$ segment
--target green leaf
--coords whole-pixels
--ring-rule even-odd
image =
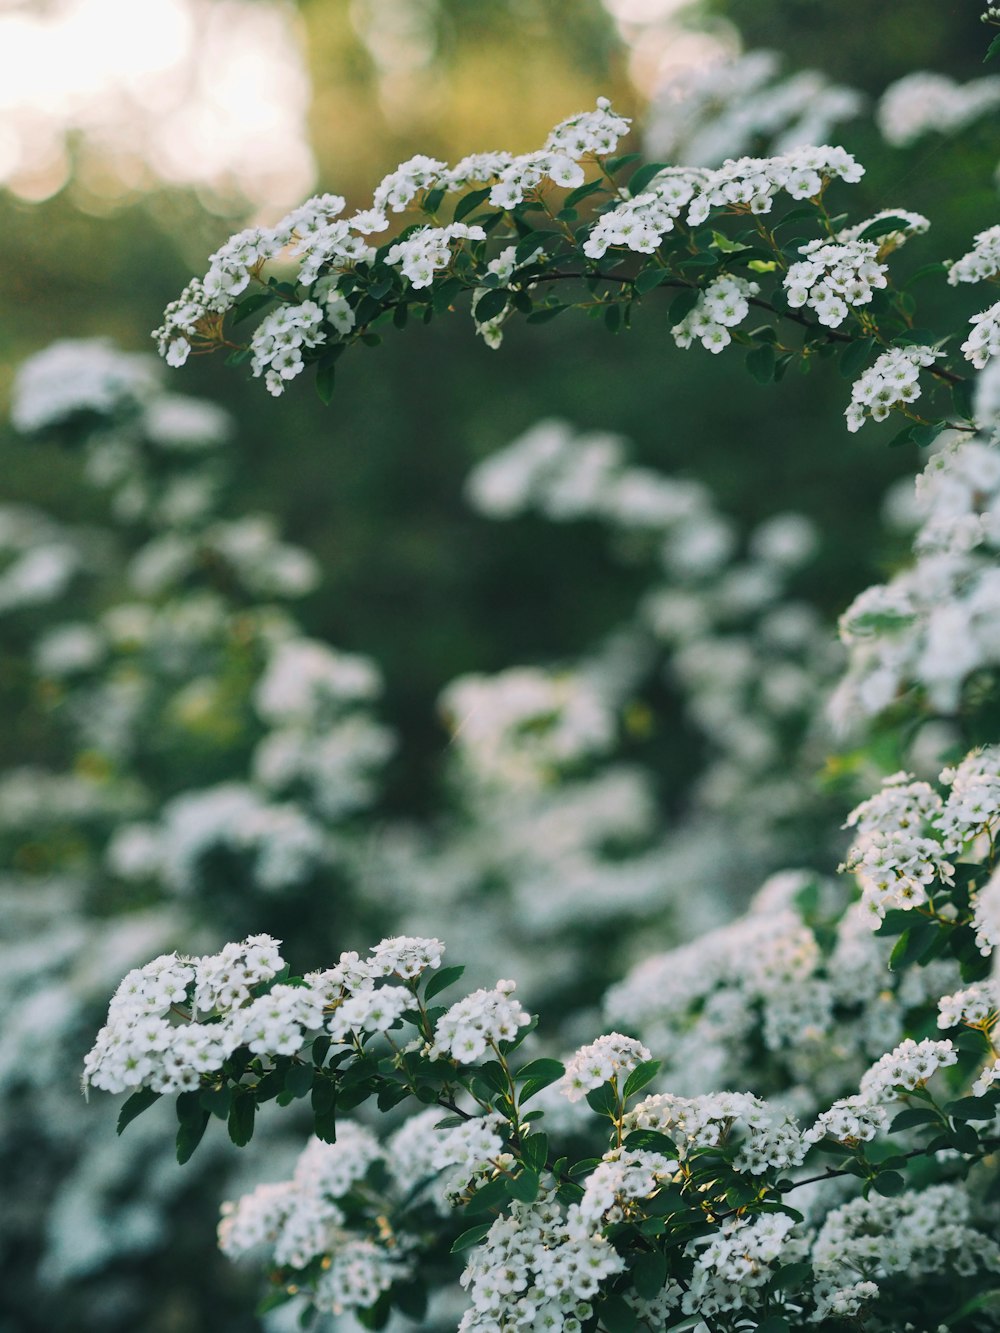
[[[940,1118],[937,1113],[929,1108],[914,1107],[905,1109],[897,1114],[889,1127],[889,1133],[895,1133],[920,1126],[935,1123],[940,1123]]]
[[[645,294],[672,278],[670,269],[654,266],[649,266],[641,271],[635,279],[634,288],[639,295]]]
[[[609,1082],[605,1082],[598,1088],[586,1093],[587,1104],[598,1114],[612,1116],[617,1115],[619,1106],[617,1093]]]
[[[661,1061],[651,1060],[640,1063],[630,1074],[625,1083],[622,1096],[626,1100],[634,1095],[655,1078],[661,1066]]]
[[[626,1136],[623,1146],[630,1150],[643,1150],[664,1153],[672,1156],[676,1155],[677,1149],[676,1144],[668,1135],[652,1130],[634,1130]]]
[[[393,325],[398,329],[403,329],[408,322],[409,308],[405,301],[395,306],[393,313]]]
[[[321,365],[317,371],[316,382],[317,394],[324,405],[329,405],[334,394],[336,366],[333,362]]]
[[[464,973],[465,965],[456,965],[435,971],[426,985],[424,996],[425,1001],[428,1001],[459,980]]]
[[[971,1120],[982,1121],[992,1120],[996,1114],[997,1108],[997,1100],[995,1096],[982,1096],[978,1097],[964,1097],[948,1103],[944,1108],[947,1114],[956,1120],[967,1121]]]
[[[553,233],[539,230],[534,230],[528,232],[518,243],[515,249],[515,263],[520,264],[531,257],[539,247],[545,247],[553,238]]]
[[[235,326],[251,316],[258,311],[273,303],[275,296],[273,291],[254,293],[246,297],[235,306],[231,324]]]
[[[234,1098],[228,1117],[228,1130],[231,1141],[238,1147],[246,1146],[253,1136],[256,1110],[256,1101],[250,1092],[238,1092]]]
[[[606,1297],[596,1307],[595,1312],[598,1316],[601,1324],[609,1333],[634,1333],[638,1323],[638,1318],[635,1312],[622,1296],[613,1294]]]
[[[430,214],[435,213],[440,206],[445,196],[445,189],[438,187],[427,192],[422,203],[422,210]]]
[[[579,202],[600,190],[606,189],[605,181],[599,178],[575,188],[564,200],[564,208],[572,208]]]
[[[544,1168],[548,1154],[548,1136],[543,1133],[526,1136],[522,1142],[522,1157],[526,1168],[538,1174]]]
[[[452,1244],[450,1253],[458,1253],[480,1242],[488,1233],[493,1223],[489,1221],[469,1228],[461,1233]]]
[[[873,221],[866,226],[858,235],[857,239],[870,241],[878,239],[892,232],[904,230],[910,225],[907,219],[901,216],[889,215]]]
[[[893,1197],[902,1194],[906,1188],[906,1181],[900,1173],[893,1171],[881,1172],[874,1182],[873,1187],[876,1193],[886,1197]]]
[[[487,186],[483,188],[471,191],[460,199],[455,208],[453,216],[453,220],[457,222],[462,220],[488,199],[492,186]]]
[[[221,1120],[227,1119],[232,1102],[234,1091],[233,1086],[226,1086],[218,1089],[208,1089],[202,1090],[199,1096],[199,1100],[202,1107]]]
[[[863,369],[875,345],[874,338],[869,337],[853,340],[845,349],[840,359],[839,367],[840,374],[846,379],[853,380]]]
[[[115,1132],[120,1136],[128,1125],[139,1115],[155,1103],[163,1095],[147,1087],[143,1087],[138,1090],[127,1099],[120,1109]]]
[[[311,1091],[314,1075],[314,1067],[310,1064],[301,1062],[292,1064],[285,1076],[285,1088],[295,1099],[303,1097]]]
[[[818,211],[815,205],[801,205],[789,211],[775,224],[773,230],[790,223],[806,219],[815,220],[818,216]]]
[[[644,1300],[654,1300],[666,1282],[668,1273],[667,1257],[658,1251],[653,1252],[640,1254],[632,1268],[632,1277],[637,1294]]]
[[[899,447],[912,442],[914,426],[909,424],[896,434],[889,442],[888,447],[892,448]]]
[[[610,158],[605,161],[604,166],[607,173],[613,175],[626,166],[640,159],[641,153],[630,153],[625,155]]]
[[[772,1290],[786,1290],[797,1291],[802,1289],[807,1281],[812,1271],[811,1264],[806,1261],[802,1261],[785,1265],[777,1270],[770,1284]]]
[[[423,1321],[426,1314],[428,1299],[427,1287],[423,1281],[417,1279],[410,1281],[394,1284],[391,1290],[393,1304],[409,1319],[419,1324]]]
[[[564,304],[559,304],[534,309],[526,318],[526,322],[530,324],[540,324],[545,323],[560,315],[570,307]]]
[[[255,1312],[258,1316],[262,1316],[288,1303],[297,1293],[282,1286],[277,1288],[266,1295],[258,1304]]]
[[[746,356],[746,366],[753,378],[760,384],[767,384],[773,380],[776,364],[776,355],[774,349],[770,344],[764,343],[753,348]]]
[[[533,1203],[538,1195],[540,1185],[539,1176],[535,1171],[524,1170],[516,1177],[511,1179],[509,1183],[509,1192],[511,1197],[525,1203]]]
[[[694,309],[698,303],[701,293],[695,288],[679,293],[671,304],[668,317],[673,325],[682,322]]]
[[[474,315],[477,322],[481,324],[486,323],[502,314],[506,308],[509,300],[509,292],[505,289],[487,290],[479,299],[475,306]]]
[[[477,1190],[473,1197],[465,1206],[465,1212],[467,1217],[486,1210],[502,1206],[508,1200],[511,1177],[503,1175],[489,1181]]]
[[[984,65],[992,59],[1000,55],[1000,34],[997,34],[992,40],[987,50],[983,60]]]
[[[957,413],[963,420],[971,420],[973,412],[973,386],[970,380],[965,379],[957,382],[952,386],[952,400]]]
[[[637,169],[629,179],[627,188],[632,197],[643,193],[645,189],[656,176],[666,169],[669,164],[654,162],[645,164]]]
[[[605,325],[610,332],[615,333],[620,329],[622,318],[621,307],[616,303],[605,307],[604,320]]]
[[[176,1154],[178,1163],[183,1164],[189,1160],[200,1143],[210,1118],[210,1113],[202,1107],[197,1092],[190,1092],[179,1095],[177,1103],[177,1115],[179,1123],[176,1139]]]
[[[919,961],[931,944],[936,942],[940,927],[934,922],[919,917],[898,939],[890,955],[889,968],[893,971],[899,971],[912,964]]]
[[[933,443],[938,436],[948,427],[946,422],[924,425],[917,424],[912,428],[911,437],[913,442],[919,447],[926,447]]]

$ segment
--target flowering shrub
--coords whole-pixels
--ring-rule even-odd
[[[405,933],[297,976],[266,933],[203,955],[166,954],[125,976],[84,1067],[89,1086],[128,1094],[119,1131],[166,1094],[176,1097],[178,1159],[187,1161],[220,1120],[237,1146],[251,1141],[263,1106],[307,1104],[313,1135],[290,1176],[224,1205],[219,1237],[225,1254],[262,1256],[273,1284],[264,1309],[293,1302],[381,1328],[393,1312],[470,1329],[787,1331],[861,1321],[871,1330],[995,1328],[1000,1249],[995,1239],[1000,1077],[994,1034],[1000,1003],[991,960],[1000,943],[1000,748],[988,742],[926,775],[893,773],[845,819],[852,836],[838,882],[795,870],[769,877],[743,918],[638,964],[605,998],[606,1031],[583,1042],[537,1024],[509,979],[452,998],[464,972],[419,925],[425,904],[414,903]],[[840,728],[888,713],[888,726],[926,722],[929,708],[984,730],[983,676],[998,663],[988,620],[993,578],[998,306],[971,315],[972,334],[921,330],[912,292],[895,282],[893,255],[930,223],[902,208],[846,225],[829,204],[863,169],[842,147],[796,147],[711,167],[640,165],[615,154],[629,126],[605,101],[558,126],[537,154],[482,153],[455,166],[415,157],[378,185],[370,208],[343,219],[344,200],[321,195],[271,229],[240,233],[168,311],[156,338],[169,363],[224,344],[277,394],[311,364],[328,398],[336,360],[353,341],[374,341],[382,324],[433,319],[469,291],[476,328],[496,347],[508,319],[549,320],[578,305],[617,328],[670,287],[673,341],[718,352],[741,343],[755,380],[780,380],[790,365],[836,355],[851,387],[847,429],[901,414],[899,441],[927,446],[948,432],[917,485],[924,516],[912,568],[862,595],[841,621],[850,660],[831,707]],[[795,713],[800,759],[830,740],[815,716],[837,666],[826,653],[803,666],[815,630],[773,607],[784,574],[808,556],[814,534],[795,515],[776,518],[752,536],[748,562],[733,565],[732,533],[698,488],[649,478],[628,465],[621,442],[546,423],[480,467],[469,483],[474,504],[498,518],[535,508],[560,522],[587,516],[655,546],[673,582],[644,596],[636,622],[669,647],[694,720],[732,749],[702,796],[705,810],[753,808],[753,788],[777,779],[766,719]],[[622,694],[606,667],[459,679],[444,694],[468,809],[482,822],[499,793],[514,794],[500,827],[528,848],[544,827],[539,797],[554,774],[568,784],[612,749]],[[363,666],[287,650],[273,657],[254,698],[267,721],[294,728],[303,696],[371,697]],[[227,794],[209,824],[266,860],[278,829]],[[1000,279],[994,227],[939,273],[954,288]],[[275,741],[256,772],[307,776],[310,763]],[[916,136],[899,90],[882,119],[899,141]],[[411,207],[425,217],[379,246],[371,242]],[[177,856],[178,837],[149,833],[150,858]],[[230,329],[267,310],[247,344],[234,344]],[[178,890],[195,882],[196,857],[172,871]],[[279,255],[298,265],[292,282],[268,272]],[[739,641],[724,633],[733,614],[752,623]],[[746,689],[753,708],[745,727],[734,691]],[[785,674],[770,688],[766,645]]]

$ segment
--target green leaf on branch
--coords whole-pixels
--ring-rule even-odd
[[[221,1120],[227,1120],[232,1103],[234,1092],[232,1085],[216,1089],[206,1089],[201,1091],[199,1098],[202,1107]]]
[[[930,945],[935,942],[940,928],[936,923],[919,918],[914,924],[904,931],[895,944],[889,959],[889,969],[897,972],[918,961]]]
[[[456,223],[466,217],[489,198],[492,187],[488,186],[470,192],[459,201],[454,210],[453,219]]]
[[[604,166],[607,173],[613,175],[632,163],[639,160],[641,156],[640,152],[627,154],[610,158],[606,160]]]
[[[771,1289],[797,1291],[802,1289],[807,1281],[812,1270],[811,1264],[806,1261],[802,1261],[785,1265],[778,1269],[770,1284]]]
[[[906,426],[895,435],[889,442],[888,447],[893,448],[900,447],[912,442],[914,427],[912,424]]]
[[[485,1238],[493,1223],[489,1221],[469,1228],[461,1233],[452,1244],[450,1253],[458,1253],[478,1243]]]
[[[618,1114],[619,1106],[618,1094],[609,1081],[605,1083],[598,1088],[591,1091],[586,1094],[587,1103],[597,1114],[606,1115],[614,1117]]]
[[[272,304],[276,298],[273,291],[254,293],[246,297],[235,306],[231,324],[235,326],[259,311]]]
[[[789,1325],[788,1321],[784,1316],[773,1314],[765,1317],[756,1327],[757,1333],[789,1333]]]
[[[508,305],[509,293],[507,289],[497,289],[486,291],[476,304],[474,312],[475,318],[480,324],[486,323],[502,314]]]
[[[256,1111],[256,1103],[252,1094],[247,1091],[240,1091],[234,1097],[228,1118],[228,1130],[231,1141],[238,1147],[246,1146],[253,1137]]]
[[[694,309],[698,303],[701,294],[695,287],[691,289],[680,293],[671,304],[668,317],[673,324],[682,322]]]
[[[578,203],[600,190],[606,189],[606,183],[599,178],[582,185],[571,191],[564,201],[563,208],[572,208]]]
[[[563,304],[558,304],[534,309],[526,318],[526,322],[530,324],[540,324],[548,322],[565,312],[570,306]]]
[[[652,1301],[659,1294],[666,1282],[668,1274],[668,1268],[666,1256],[658,1251],[640,1254],[631,1269],[631,1274],[637,1294],[644,1300]]]
[[[301,1098],[311,1091],[314,1075],[314,1070],[311,1064],[299,1062],[301,1063],[293,1063],[286,1073],[284,1086],[286,1091],[290,1093],[293,1098]]]
[[[431,977],[426,986],[424,994],[425,1001],[428,1001],[459,980],[465,972],[465,965],[455,965],[438,970]]]
[[[873,1187],[876,1193],[885,1197],[894,1197],[903,1193],[906,1188],[906,1181],[900,1173],[893,1171],[885,1171],[878,1175],[874,1182]]]
[[[991,1121],[995,1117],[997,1109],[997,1096],[964,1097],[948,1103],[944,1108],[945,1112],[956,1120],[967,1121],[971,1120],[982,1121]]]
[[[524,1084],[519,1099],[522,1104],[531,1097],[560,1078],[565,1074],[565,1066],[557,1060],[548,1058],[540,1058],[529,1062],[514,1073],[514,1077],[519,1083],[523,1080]]]
[[[940,1117],[937,1112],[929,1108],[914,1107],[905,1109],[896,1115],[889,1127],[889,1133],[895,1133],[925,1125],[940,1123]]]
[[[767,343],[763,343],[753,348],[746,356],[746,365],[752,377],[760,384],[767,384],[773,380],[776,366],[776,356],[773,346]]]
[[[119,1137],[128,1125],[143,1112],[155,1103],[163,1095],[147,1087],[142,1087],[130,1096],[121,1107],[117,1121],[116,1132]]]
[[[971,380],[961,380],[952,385],[952,399],[957,414],[964,420],[971,420],[973,415],[973,389]]]
[[[631,1072],[626,1081],[623,1090],[623,1099],[627,1099],[634,1095],[655,1078],[661,1066],[661,1062],[657,1060],[649,1060],[641,1063]]]
[[[932,424],[916,425],[912,428],[911,437],[913,442],[919,447],[927,447],[934,442],[939,435],[948,427],[946,421]]]
[[[635,1312],[622,1296],[613,1294],[606,1297],[596,1306],[595,1311],[603,1328],[609,1333],[633,1333],[638,1324],[638,1317]]]
[[[645,294],[671,279],[672,275],[669,269],[652,266],[642,270],[635,279],[634,288],[639,295]]]
[[[641,1150],[664,1153],[675,1155],[677,1150],[674,1140],[667,1135],[657,1131],[640,1129],[633,1131],[626,1136],[623,1146],[630,1150]]]
[[[645,164],[637,169],[630,178],[627,187],[630,195],[634,197],[644,192],[646,187],[663,171],[667,169],[669,164],[653,162]]]
[[[198,1092],[186,1092],[179,1095],[177,1102],[177,1116],[179,1123],[176,1139],[176,1153],[178,1164],[184,1164],[189,1160],[200,1143],[210,1118],[210,1113],[202,1107]]]
[[[526,1167],[537,1174],[544,1169],[548,1154],[548,1136],[543,1133],[528,1135],[522,1142],[522,1157]]]
[[[321,365],[317,371],[316,382],[317,394],[324,405],[329,405],[334,394],[336,366],[333,362]]]
[[[477,1189],[471,1200],[465,1206],[465,1215],[472,1215],[490,1209],[503,1206],[508,1200],[511,1177],[505,1174],[499,1176]]]
[[[509,1185],[509,1193],[511,1197],[521,1202],[528,1203],[534,1202],[537,1198],[540,1186],[539,1176],[536,1171],[524,1170],[516,1177],[511,1179]]]
[[[839,366],[840,373],[845,379],[853,380],[861,373],[875,345],[875,339],[868,337],[852,341],[845,349],[840,359]]]
[[[1000,33],[992,39],[983,60],[984,64],[997,57],[1000,56]]]

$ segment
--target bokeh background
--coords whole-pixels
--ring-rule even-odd
[[[996,115],[901,149],[885,144],[867,114],[888,85],[913,69],[934,68],[962,81],[981,77],[983,40],[974,0],[872,6],[864,0],[712,0],[682,8],[671,0],[319,0],[8,0],[0,5],[0,407],[7,408],[18,364],[59,338],[110,337],[126,352],[145,352],[163,307],[238,225],[272,221],[315,189],[332,189],[362,208],[382,174],[416,151],[453,159],[480,149],[537,147],[553,123],[605,94],[636,120],[635,147],[672,113],[660,87],[740,50],[774,50],[786,74],[812,68],[860,95],[834,134],[871,169],[851,200],[853,217],[896,204],[934,217],[934,246],[906,250],[913,272],[934,255],[963,253],[971,233],[996,221]],[[614,335],[584,318],[510,331],[498,352],[474,340],[465,312],[349,357],[329,408],[302,382],[277,403],[215,359],[193,361],[168,387],[223,405],[235,421],[225,515],[267,510],[284,536],[316,557],[323,579],[295,605],[301,633],[375,661],[385,681],[378,714],[397,740],[359,837],[399,826],[472,842],[483,812],[456,797],[455,746],[437,699],[458,675],[577,661],[629,620],[651,577],[643,556],[591,518],[555,523],[534,512],[493,523],[470,506],[464,487],[473,467],[545,418],[625,437],[631,463],[706,486],[741,550],[760,523],[791,510],[808,517],[818,537],[809,559],[788,575],[782,593],[811,608],[820,642],[857,591],[886,573],[905,549],[880,522],[886,491],[920,464],[916,448],[887,449],[891,426],[848,436],[839,421],[848,386],[829,363],[764,390],[723,357],[673,352],[666,307],[646,301],[630,333]],[[109,984],[144,953],[118,949],[106,975],[87,951],[104,948],[102,920],[136,920],[171,897],[153,884],[130,890],[101,869],[108,828],[72,837],[9,815],[41,767],[116,783],[116,761],[71,723],[64,696],[37,669],[41,612],[13,618],[0,665],[0,826],[6,863],[8,926],[0,928],[0,986],[12,989],[3,1065],[0,1330],[9,1333],[254,1330],[255,1277],[236,1273],[212,1253],[215,1210],[234,1166],[222,1151],[196,1176],[134,1148],[129,1168],[115,1166],[111,1110],[75,1102],[78,1070]],[[805,742],[791,726],[772,764],[808,791],[793,830],[775,797],[768,838],[752,838],[720,795],[712,816],[734,826],[714,865],[661,874],[656,906],[596,939],[582,931],[552,987],[534,960],[537,1001],[566,1014],[670,932],[686,934],[738,905],[766,873],[790,862],[830,871],[838,853],[828,839],[864,761]],[[642,836],[687,846],[684,820],[705,818],[698,786],[727,744],[691,705],[695,685],[655,660],[635,680],[616,755],[643,770],[654,812]],[[211,897],[165,928],[164,947],[216,947],[224,930],[275,929],[304,967],[422,915],[417,874],[405,909],[386,892],[367,902],[339,871],[281,902]],[[0,425],[4,504],[39,508],[77,532],[109,527],[108,495],[87,481],[84,455],[53,431],[29,439]],[[213,744],[176,740],[144,774],[154,805],[237,773],[251,739],[214,734]],[[125,564],[141,535],[119,523],[115,558],[71,610],[84,619],[124,599]],[[45,995],[44,978],[73,998],[19,1027],[11,1017],[22,997]],[[76,913],[99,925],[59,956],[44,932]],[[484,958],[503,957],[505,943],[487,913],[480,944]],[[259,1151],[255,1170],[288,1160],[279,1140]],[[506,893],[479,867],[476,894]],[[425,879],[448,873],[441,857],[422,866]],[[531,923],[517,943],[530,973]]]

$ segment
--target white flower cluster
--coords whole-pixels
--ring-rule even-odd
[[[610,247],[622,247],[640,253],[652,253],[683,212],[685,222],[692,227],[703,224],[713,210],[734,213],[764,214],[770,212],[779,190],[798,200],[818,198],[830,181],[838,178],[850,183],[860,180],[864,169],[842,147],[800,147],[771,158],[744,157],[728,160],[716,170],[669,169],[661,172],[641,195],[627,199],[599,217],[583,247],[588,258],[600,259]]]
[[[884,421],[898,404],[911,404],[920,397],[919,371],[932,366],[941,353],[933,348],[921,345],[891,348],[880,354],[874,363],[852,386],[852,400],[845,412],[848,431],[857,432],[869,417],[875,421]]]
[[[651,1059],[650,1051],[635,1039],[612,1032],[580,1048],[567,1063],[566,1072],[559,1084],[560,1091],[571,1101],[580,1101],[588,1091],[598,1088],[606,1082],[617,1080],[623,1087],[628,1076],[638,1065]]]
[[[265,266],[284,252],[299,262],[298,283],[314,290],[315,298],[299,302],[282,297],[282,304],[263,319],[251,338],[251,369],[275,396],[305,367],[305,354],[352,330],[356,317],[339,286],[340,277],[376,254],[366,238],[389,227],[386,211],[403,212],[416,199],[438,189],[451,194],[477,181],[492,181],[490,201],[496,208],[511,209],[548,180],[561,187],[575,187],[586,179],[580,159],[611,154],[630,125],[602,97],[594,110],[566,119],[552,130],[542,151],[515,157],[505,153],[477,154],[454,166],[423,156],[413,157],[387,176],[374,191],[372,207],[343,219],[344,199],[326,193],[306,201],[271,228],[250,228],[234,236],[212,256],[204,279],[194,278],[179,298],[166,308],[163,324],[153,333],[160,353],[171,366],[182,366],[199,340],[210,336],[223,317],[255,282],[266,294]],[[417,289],[427,287],[449,262],[455,244],[485,239],[485,231],[477,224],[451,223],[444,227],[425,227],[390,246],[385,258]]]
[[[857,828],[857,834],[847,855],[845,866],[856,875],[875,928],[889,909],[906,910],[923,905],[928,899],[928,888],[937,882],[950,883],[955,872],[940,841],[931,835],[944,808],[941,798],[927,783],[914,781],[908,773],[898,773],[885,779],[879,792],[855,808],[848,817],[846,827]]]
[[[399,268],[415,290],[431,286],[436,273],[448,266],[452,256],[452,243],[456,240],[486,240],[486,233],[481,226],[461,223],[452,223],[444,227],[425,227],[410,233],[404,241],[397,242],[387,253],[386,262]]]
[[[480,1183],[494,1174],[498,1168],[511,1166],[513,1158],[505,1152],[501,1131],[506,1123],[498,1113],[469,1119],[456,1126],[437,1128],[441,1118],[440,1110],[433,1107],[408,1119],[391,1137],[386,1146],[386,1165],[401,1197],[428,1197],[441,1216],[449,1216],[457,1203]]]
[[[593,1313],[592,1303],[605,1279],[624,1270],[625,1260],[602,1234],[579,1217],[577,1205],[572,1205],[566,1215],[552,1197],[545,1195],[533,1204],[512,1203],[510,1213],[495,1220],[483,1243],[473,1251],[461,1280],[472,1303],[459,1324],[459,1333],[492,1333],[501,1328],[543,1328],[554,1333],[578,1333]]]
[[[859,1093],[836,1101],[820,1115],[803,1137],[808,1144],[829,1137],[850,1145],[870,1141],[887,1124],[887,1110],[904,1094],[922,1086],[937,1070],[957,1063],[957,1053],[951,1041],[915,1040],[908,1037],[892,1051],[881,1056],[861,1077]]]
[[[583,247],[586,257],[596,260],[602,258],[609,248],[622,247],[636,253],[653,254],[666,234],[673,230],[675,221],[692,201],[703,178],[703,172],[671,168],[660,173],[651,188],[626,199],[601,215],[593,225]]]
[[[647,115],[644,146],[651,160],[713,165],[752,150],[763,140],[770,152],[781,153],[798,146],[828,141],[833,125],[856,116],[864,102],[856,90],[833,84],[817,70],[801,70],[781,78],[779,57],[771,51],[757,50],[724,60],[685,65],[657,88]]]
[[[629,1215],[631,1204],[648,1199],[655,1194],[659,1187],[673,1178],[677,1170],[677,1161],[657,1153],[642,1150],[634,1151],[619,1148],[610,1151],[585,1179],[583,1195],[576,1206],[580,1217],[594,1229],[622,1221]]]
[[[820,240],[811,241],[800,247],[801,260],[791,264],[783,280],[789,305],[793,308],[807,306],[814,311],[820,324],[832,328],[840,327],[852,308],[869,304],[875,290],[887,287],[887,266],[879,261],[879,244],[873,240],[839,240],[834,242]]]
[[[908,1191],[895,1197],[856,1198],[828,1212],[812,1245],[811,1257],[817,1278],[817,1320],[837,1311],[845,1302],[866,1301],[876,1297],[879,1282],[896,1273],[921,1282],[931,1274],[951,1272],[967,1277],[981,1270],[996,1272],[1000,1266],[1000,1247],[990,1234],[970,1225],[971,1210],[968,1192],[956,1184],[935,1184],[919,1191]]]
[[[831,702],[831,711],[845,725],[855,716],[866,716],[881,711],[907,687],[921,685],[936,711],[955,713],[967,678],[976,670],[1000,664],[1000,642],[995,629],[1000,608],[1000,580],[995,553],[1000,547],[1000,462],[996,450],[977,440],[951,445],[933,457],[917,480],[916,504],[924,521],[913,542],[918,559],[887,583],[865,590],[840,619],[840,637],[849,649],[849,668]]]
[[[262,1185],[235,1203],[224,1203],[218,1230],[219,1248],[232,1260],[266,1247],[271,1265],[293,1270],[296,1281],[309,1283],[311,1303],[320,1311],[339,1314],[347,1310],[368,1308],[394,1283],[412,1276],[411,1241],[372,1226],[373,1236],[365,1233],[349,1220],[340,1202],[363,1179],[373,1164],[384,1161],[382,1149],[370,1131],[350,1122],[339,1125],[337,1142],[331,1145],[312,1138],[299,1158],[290,1181]],[[315,1260],[321,1260],[318,1278],[302,1272]]]
[[[948,280],[950,285],[993,280],[1000,277],[1000,225],[995,225],[975,235],[973,248],[960,258],[949,265]]]
[[[778,1213],[749,1218],[730,1218],[697,1253],[689,1286],[683,1297],[682,1308],[685,1313],[709,1318],[729,1310],[745,1310],[755,1305],[754,1292],[770,1281],[778,1267],[802,1260],[807,1252],[806,1241],[790,1236],[795,1223],[791,1217]]]
[[[179,895],[195,894],[204,880],[209,860],[222,852],[229,853],[248,870],[254,884],[265,892],[278,893],[308,878],[329,860],[326,832],[295,803],[272,803],[248,785],[233,782],[200,791],[186,792],[167,803],[154,834],[158,848],[145,870],[155,865],[165,884]]]
[[[911,237],[923,234],[929,230],[930,222],[926,216],[901,208],[882,209],[870,217],[838,231],[835,238],[838,243],[846,243],[870,239],[877,241],[879,259],[883,258],[906,242]],[[882,224],[888,220],[900,224],[887,231],[883,230]]]
[[[942,1029],[949,1029],[962,1025],[987,1031],[995,1025],[1000,1014],[1000,983],[992,979],[973,984],[941,999],[938,1006],[938,1026]]]
[[[877,110],[877,122],[884,139],[894,147],[907,147],[928,133],[953,134],[1000,106],[1000,76],[989,76],[961,84],[937,72],[920,71],[905,76],[890,86],[883,95]]]
[[[1000,300],[987,309],[972,317],[969,322],[973,325],[972,333],[961,346],[961,350],[976,369],[982,370],[991,360],[1000,356]]]
[[[1000,949],[1000,873],[994,872],[988,882],[976,895],[973,904],[977,947],[984,956],[988,956],[995,950]]]
[[[180,1092],[198,1087],[202,1076],[217,1069],[241,1042],[241,1018],[231,1022],[211,1022],[221,1014],[231,1018],[250,996],[250,988],[273,978],[283,965],[276,942],[268,936],[252,936],[217,955],[186,959],[171,953],[127,974],[110,1002],[107,1023],[99,1033],[84,1065],[84,1082],[113,1093],[145,1086],[159,1092]]]
[[[584,674],[517,666],[491,676],[469,675],[456,678],[441,695],[441,707],[463,760],[471,774],[483,781],[534,786],[548,781],[558,773],[610,748],[615,736],[615,717],[598,688]]]
[[[750,312],[750,301],[760,290],[759,284],[743,278],[727,275],[714,280],[699,294],[697,303],[688,315],[670,330],[676,345],[688,349],[696,339],[710,352],[717,354],[732,341],[729,330],[742,322]]]
[[[79,340],[58,340],[25,362],[18,371],[13,388],[11,407],[11,424],[21,433],[36,432],[61,423],[79,413],[90,412],[103,416],[112,415],[125,404],[140,405],[156,391],[158,381],[155,360],[149,356],[121,353],[108,339]]]
[[[84,554],[70,532],[51,521],[41,512],[26,506],[2,505],[0,511],[0,614],[7,614],[57,601],[69,591],[76,577],[85,566]]]
[[[269,791],[281,795],[305,788],[320,814],[327,819],[339,819],[368,805],[376,795],[378,772],[395,747],[393,735],[363,708],[381,693],[381,676],[369,658],[337,651],[320,642],[299,636],[271,642],[267,664],[252,697],[257,714],[271,728],[256,747],[252,761],[254,776]]]
[[[413,1002],[409,989],[377,986],[383,979],[411,980],[440,965],[443,947],[438,940],[404,937],[383,940],[366,959],[347,952],[333,969],[309,974],[301,985],[277,984],[254,999],[251,988],[273,979],[283,966],[276,941],[263,934],[226,947],[218,954],[196,959],[165,955],[127,975],[110,1003],[108,1019],[85,1063],[85,1082],[114,1093],[144,1085],[162,1093],[198,1088],[202,1075],[212,1073],[241,1044],[262,1056],[295,1056],[306,1044],[309,1034],[326,1030],[339,1042],[352,1043],[356,1034],[385,1032]],[[514,1033],[527,1016],[508,1019]]]
[[[477,990],[450,1007],[437,1021],[429,1054],[431,1059],[450,1057],[459,1063],[468,1064],[477,1061],[489,1047],[495,1048],[498,1043],[514,1041],[520,1028],[530,1023],[530,1017],[513,995],[516,983],[501,979],[494,988]]]
[[[737,1147],[732,1163],[736,1171],[757,1175],[772,1169],[782,1170],[800,1163],[805,1155],[806,1146],[795,1121],[784,1112],[777,1110],[755,1095],[748,1093],[719,1092],[690,1098],[666,1094],[654,1094],[646,1098],[624,1116],[623,1125],[626,1131],[651,1130],[668,1135],[676,1145],[679,1159],[683,1161],[699,1149],[717,1147],[723,1144]]]

